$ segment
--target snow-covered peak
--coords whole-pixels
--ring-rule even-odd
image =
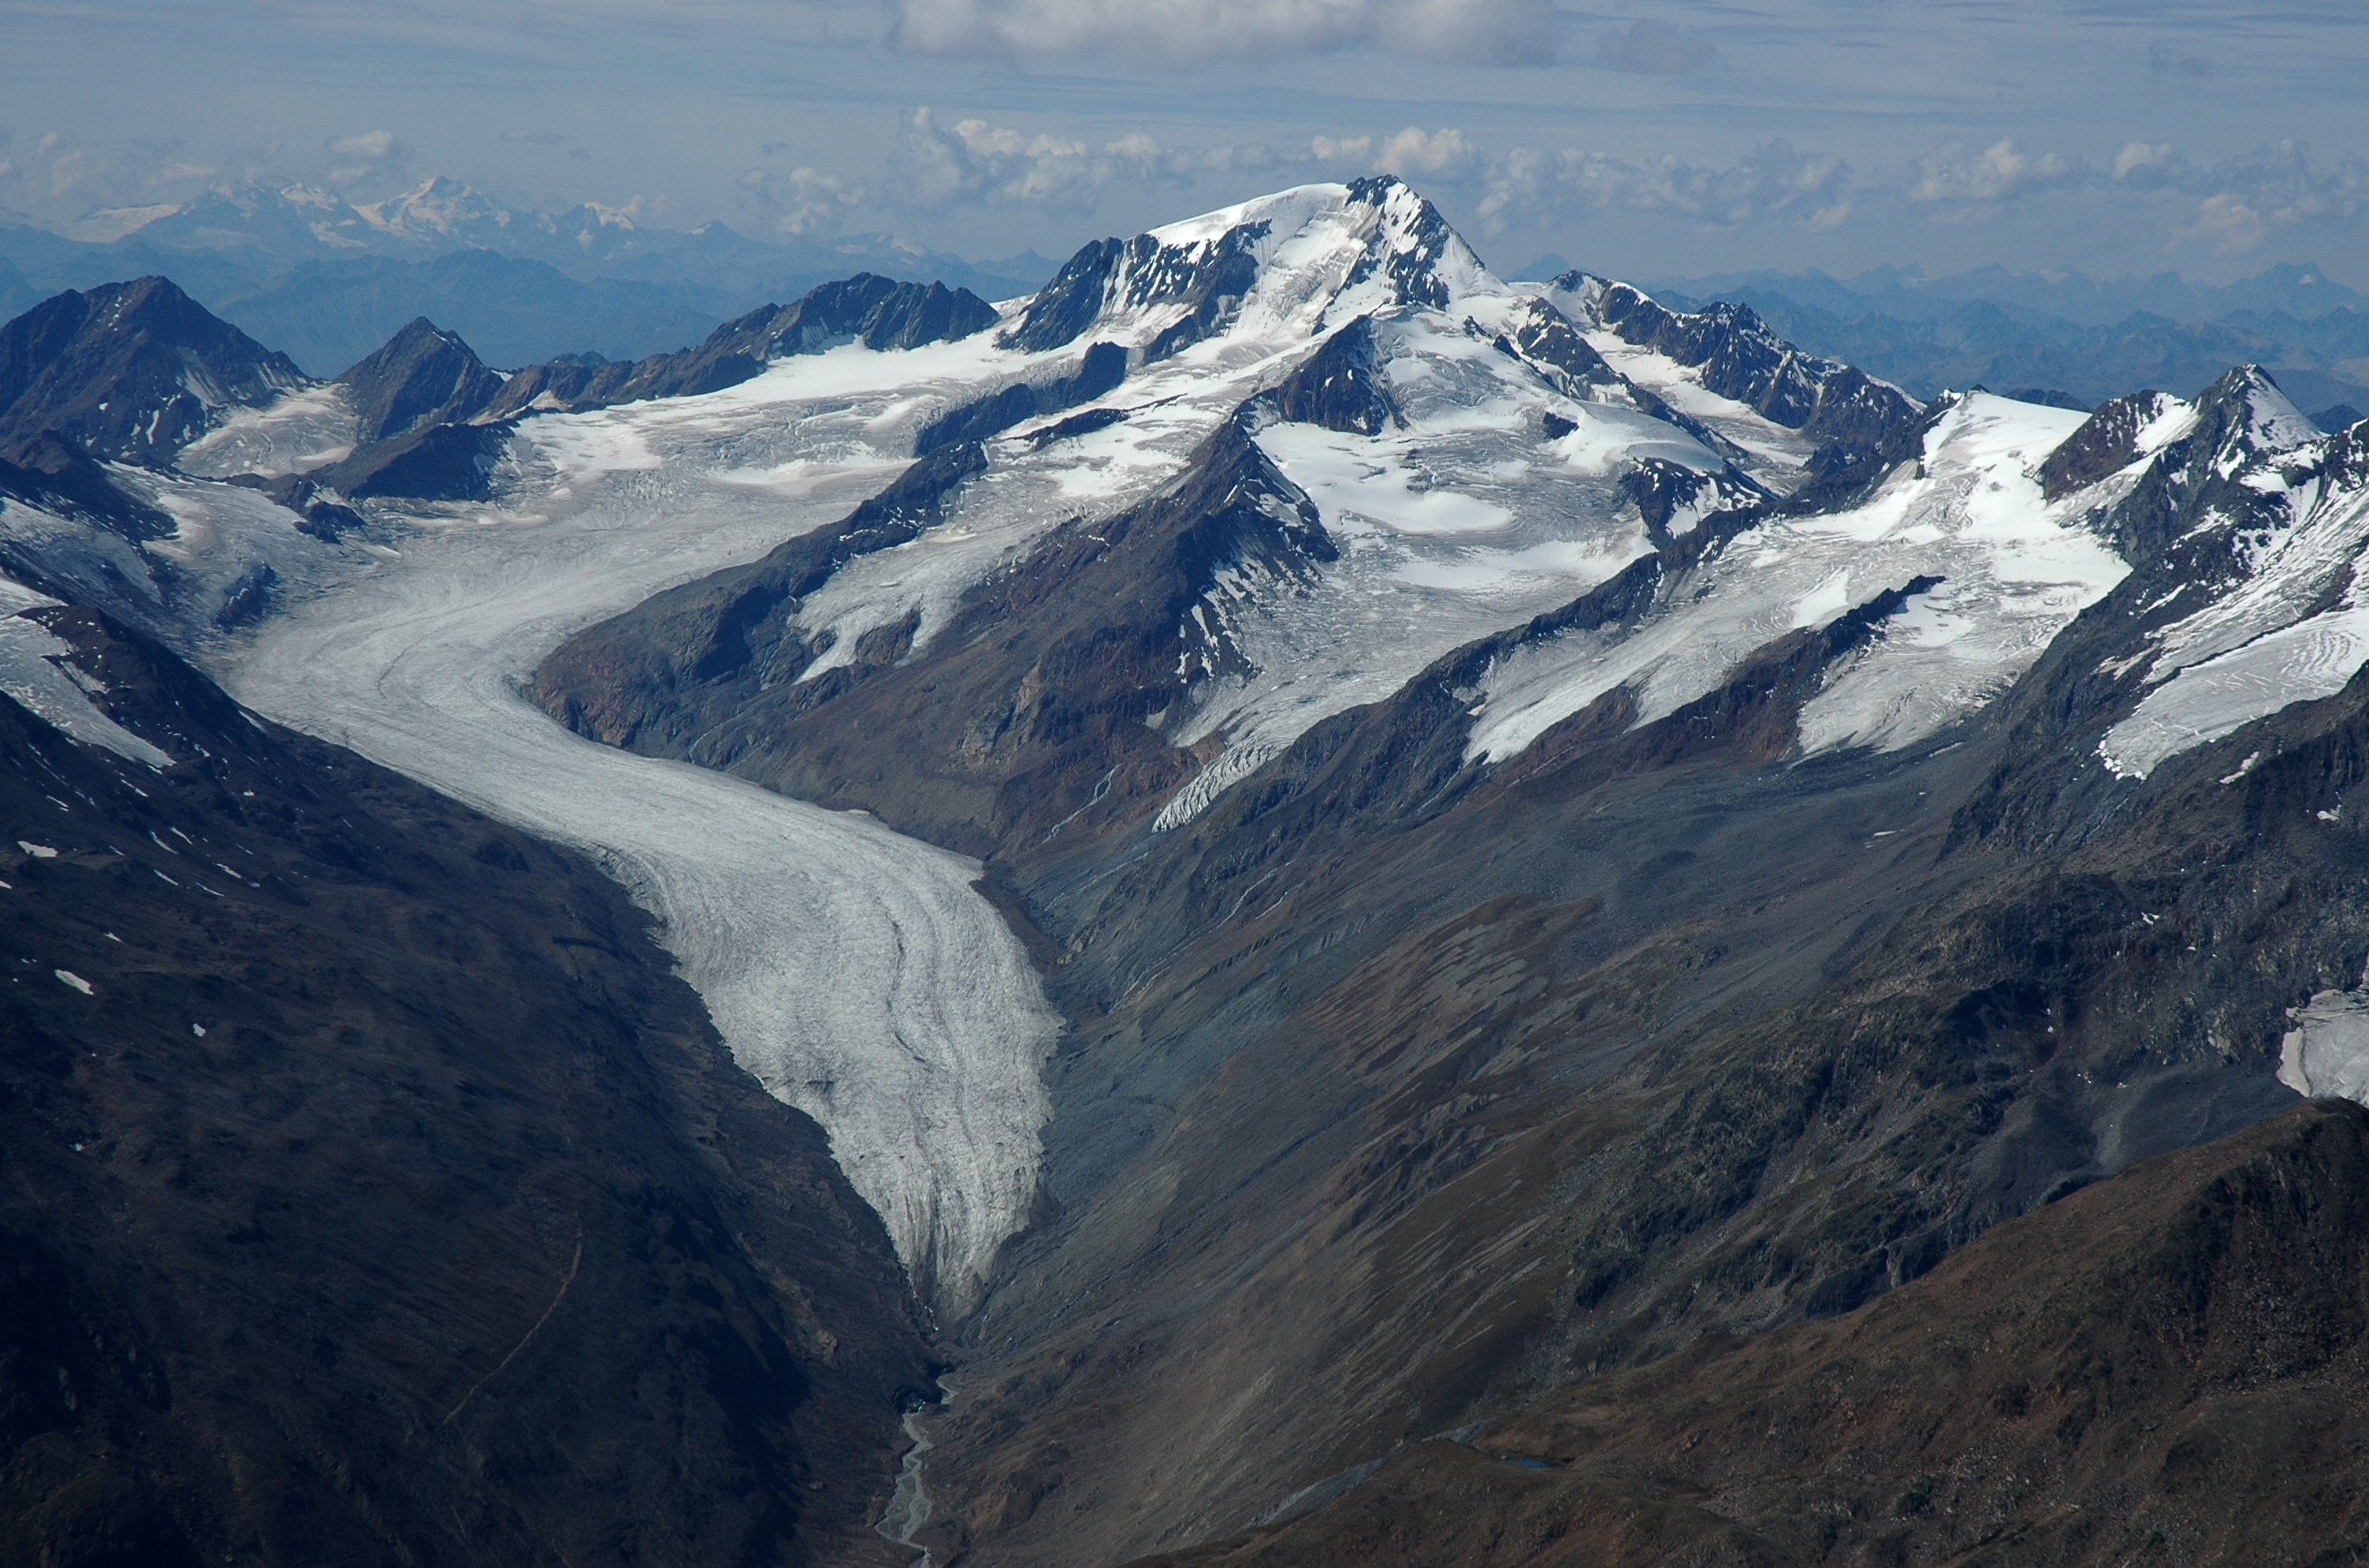
[[[1917,418],[1919,405],[1899,389],[1840,361],[1804,352],[1774,332],[1746,305],[1718,303],[1691,313],[1668,310],[1636,287],[1573,269],[1544,284],[1516,285],[1550,303],[1588,334],[1590,341],[1625,374],[1748,451],[1791,458],[1803,477],[1838,478],[1871,458],[1886,436]]]
[[[2283,394],[2260,365],[2249,364],[2233,369],[2200,400],[2206,405],[2220,397],[2243,409],[2242,417],[2232,420],[2228,446],[2234,454],[2238,452],[2268,458],[2319,441],[2323,433]]]
[[[460,238],[469,228],[489,224],[498,229],[509,227],[513,215],[476,189],[440,175],[430,177],[418,187],[380,202],[358,205],[355,210],[371,227],[392,238]]]
[[[2233,370],[2192,405],[2188,428],[2146,459],[2135,488],[2106,521],[2118,537],[2136,542],[2151,571],[2132,644],[2105,661],[2107,675],[2139,671],[2146,691],[2134,710],[2109,731],[2099,750],[2108,767],[2123,776],[2145,777],[2165,761],[2294,704],[2326,697],[2341,689],[2369,658],[2369,605],[2363,601],[2361,567],[2369,555],[2369,464],[2354,433],[2321,434],[2256,366]]]
[[[1378,177],[1351,183],[1300,186],[1137,235],[1083,246],[1026,307],[1003,340],[1010,346],[1041,352],[1083,338],[1122,343],[1147,360],[1162,360],[1197,341],[1222,335],[1301,341],[1364,315],[1409,304],[1446,309],[1461,298],[1506,292],[1434,206],[1394,177]]]

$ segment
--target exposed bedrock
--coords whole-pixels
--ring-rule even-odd
[[[2168,1155],[1993,1231],[1865,1312],[1757,1337],[1710,1334],[1653,1367],[1596,1379],[1475,1434],[1413,1445],[1307,1515],[1195,1551],[1144,1559],[1141,1568],[1569,1564],[1610,1568],[1708,1563],[2120,1564],[2136,1561],[2341,1562],[2356,1554],[2369,1468],[2361,1434],[2369,1366],[2361,1301],[2369,1289],[2369,1117],[2357,1105],[2320,1101],[2203,1148]]]

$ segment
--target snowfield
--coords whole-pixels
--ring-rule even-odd
[[[2047,506],[2033,471],[2084,416],[1974,393],[1948,410],[1926,437],[1924,464],[1898,471],[1860,506],[1839,513],[1766,520],[1693,567],[1690,581],[1665,590],[1663,606],[1631,628],[1571,632],[1511,652],[1486,675],[1468,754],[1500,761],[1517,755],[1549,727],[1624,685],[1637,696],[1637,725],[1663,717],[1716,688],[1744,658],[1792,630],[1823,628],[1860,604],[1923,578],[1940,578],[1836,670],[1801,715],[1801,745],[1809,751],[1856,745],[1897,750],[1990,701],[2037,658],[2056,633],[2127,574],[2127,565],[2083,522],[2089,492]]]

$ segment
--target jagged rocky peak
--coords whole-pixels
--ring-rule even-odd
[[[819,285],[789,305],[768,305],[718,329],[708,340],[710,346],[729,346],[762,361],[791,354],[809,354],[854,341],[875,350],[914,348],[927,343],[959,339],[985,329],[999,319],[993,306],[965,289],[949,290],[942,283],[901,282],[870,273],[859,273],[848,279]]]
[[[2108,477],[2092,525],[2136,568],[2120,593],[2124,602],[2062,652],[2063,683],[2084,690],[2064,712],[2097,715],[2112,725],[2098,745],[2106,767],[2123,778],[2146,778],[2159,764],[2293,704],[2334,695],[2369,658],[2369,609],[2362,605],[2357,567],[2369,549],[2369,455],[2357,433],[2322,434],[2257,366],[2238,366],[2191,402],[2147,394],[2102,407],[2049,464],[2066,476],[2091,470]]]
[[[308,382],[294,363],[212,315],[165,277],[148,277],[55,295],[0,328],[0,445],[11,445],[50,431],[94,456],[161,468],[232,408],[262,406]]]
[[[2164,453],[2165,481],[2209,486],[2324,439],[2321,429],[2295,407],[2261,367],[2249,364],[2234,368],[2192,401],[2148,389],[2101,404],[2082,427],[2049,457],[2040,472],[2051,500]]]
[[[1250,330],[1275,328],[1300,338],[1374,311],[1412,303],[1444,309],[1461,295],[1503,290],[1436,209],[1403,182],[1386,175],[1344,184],[1303,185],[1123,240],[1104,239],[1082,247],[1034,299],[1001,340],[1008,348],[1048,351],[1085,337],[1120,342],[1152,361],[1238,326]]]
[[[359,440],[365,443],[387,440],[435,424],[464,422],[486,411],[500,393],[504,378],[488,369],[458,335],[441,329],[422,315],[400,329],[387,343],[337,378],[352,402],[359,420]]]
[[[527,411],[587,409],[653,398],[704,394],[749,381],[777,358],[815,353],[854,342],[875,350],[901,349],[970,337],[996,324],[995,307],[967,290],[895,280],[866,272],[818,286],[789,305],[769,304],[719,326],[697,346],[634,361],[602,361],[593,356],[569,356],[514,374],[486,412],[496,418]]]
[[[2192,401],[2148,389],[2104,403],[2043,465],[2042,475],[2051,499],[2162,453],[2183,480],[2225,479],[2324,439],[2320,429],[2296,408],[2260,366],[2237,366]]]
[[[1846,363],[1806,353],[1773,332],[1747,304],[1717,303],[1691,314],[1670,311],[1633,286],[1574,270],[1551,280],[1543,295],[1582,326],[1607,331],[1698,372],[1703,389],[1746,405],[1775,424],[1797,429],[1822,442],[1871,451],[1887,434],[1916,418],[1920,406],[1902,391]]]
[[[2048,457],[2041,470],[2046,498],[2053,501],[2105,478],[2186,435],[2195,425],[2195,407],[2182,399],[2157,391],[2146,390],[2113,399],[2099,406],[2080,428]]]

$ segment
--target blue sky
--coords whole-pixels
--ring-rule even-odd
[[[313,180],[366,200],[440,171],[522,205],[624,205],[672,227],[720,217],[753,234],[893,233],[974,258],[1070,247],[1283,185],[1389,168],[1430,192],[1492,261],[1511,268],[1547,249],[1615,274],[1666,277],[1746,267],[2006,266],[2227,278],[2283,260],[2318,260],[2339,280],[2369,287],[2369,7],[2355,0],[2217,6],[2175,0],[1949,0],[1919,6],[1837,0],[1574,6],[1551,0],[903,0],[885,4],[736,0],[532,0],[491,6],[439,0],[212,0],[212,4],[0,0],[0,207],[52,222],[99,208],[176,200],[208,182],[253,175]]]

